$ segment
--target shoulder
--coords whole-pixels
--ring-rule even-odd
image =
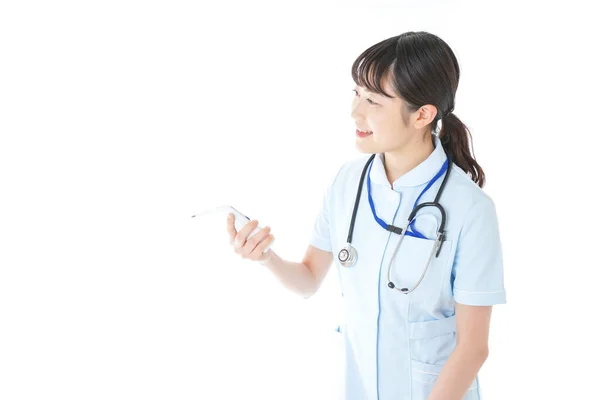
[[[488,218],[495,217],[495,204],[492,198],[467,175],[460,167],[453,165],[447,184],[451,202],[454,209],[458,211],[458,215],[462,215],[463,224],[469,219]]]
[[[461,168],[456,165],[452,166],[451,174],[448,179],[448,186],[452,189],[453,195],[461,198],[463,202],[473,205],[477,203],[486,203],[493,202],[492,198],[467,175]]]
[[[342,164],[337,173],[337,175],[334,181],[334,185],[339,189],[346,187],[347,184],[354,184],[358,182],[363,171],[368,161],[374,154],[361,154],[351,158]]]

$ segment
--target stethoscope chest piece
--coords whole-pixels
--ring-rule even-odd
[[[341,265],[345,267],[351,267],[356,263],[357,259],[357,255],[356,248],[352,247],[350,243],[347,243],[345,247],[338,253],[338,259]]]

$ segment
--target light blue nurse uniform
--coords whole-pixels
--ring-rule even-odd
[[[426,400],[441,370],[456,345],[455,303],[486,306],[507,302],[504,286],[502,252],[496,210],[492,199],[457,166],[453,166],[440,201],[446,212],[446,239],[438,258],[433,258],[426,274],[418,287],[408,296],[388,287],[388,266],[401,235],[387,231],[377,223],[370,208],[365,177],[354,229],[352,244],[358,252],[356,265],[349,267],[340,266],[337,254],[346,244],[355,199],[361,174],[370,154],[362,154],[343,165],[326,190],[320,212],[315,222],[310,244],[320,249],[332,252],[343,296],[343,317],[340,329],[344,342],[345,357],[343,398],[347,400]],[[371,194],[377,215],[387,224],[404,227],[418,197],[447,159],[438,137],[433,135],[435,149],[426,160],[390,184],[387,178],[381,153],[375,156],[369,172]],[[413,287],[421,275],[431,251],[440,215],[433,207],[426,207],[417,216],[415,227],[427,240],[406,235],[392,263],[391,281],[399,287]],[[443,175],[419,198],[419,203],[433,201],[443,179]],[[472,383],[464,399],[481,399],[478,376]]]

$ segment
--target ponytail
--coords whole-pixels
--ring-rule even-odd
[[[472,144],[472,137],[470,132],[458,117],[451,112],[442,117],[442,126],[439,134],[439,138],[446,153],[452,156],[453,162],[463,170],[481,189],[485,184],[485,174],[481,167],[474,158],[474,151],[470,151],[469,142]]]

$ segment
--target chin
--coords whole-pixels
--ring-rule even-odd
[[[367,154],[372,154],[376,152],[372,145],[370,146],[359,143],[357,143],[355,147],[360,153]]]

